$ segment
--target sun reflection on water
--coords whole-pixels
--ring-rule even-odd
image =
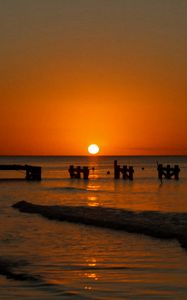
[[[98,278],[96,274],[94,273],[84,273],[85,277],[95,280],[98,280]]]
[[[99,191],[100,189],[100,185],[88,185],[87,188],[88,191]]]
[[[84,287],[85,290],[93,290],[92,282],[93,284],[94,282],[99,280],[99,276],[98,275],[95,271],[97,266],[97,262],[95,258],[91,258],[86,260],[86,263],[88,267],[89,270],[89,268],[94,269],[83,273],[84,280],[85,278],[86,280],[87,281],[85,286]]]
[[[94,196],[88,196],[88,198],[87,205],[90,206],[94,207],[99,206],[98,197]]]
[[[96,267],[96,259],[95,258],[91,258],[91,262],[90,260],[87,260],[88,266],[91,267]]]

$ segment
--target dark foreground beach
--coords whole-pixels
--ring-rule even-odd
[[[33,204],[25,201],[20,201],[12,206],[22,212],[39,214],[49,219],[79,223],[95,226],[104,227],[117,230],[124,230],[128,232],[139,233],[162,239],[176,239],[180,242],[181,246],[187,248],[187,213],[164,213],[153,211],[135,212],[127,210],[102,207],[73,206],[53,206]]]

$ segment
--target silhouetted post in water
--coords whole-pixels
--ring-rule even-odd
[[[84,166],[83,169],[83,177],[84,179],[88,179],[89,173],[89,168],[86,166]]]
[[[175,165],[174,168],[174,176],[175,180],[179,180],[179,175],[180,169],[178,165]]]
[[[77,169],[76,173],[77,172],[76,178],[79,179],[81,178],[81,167],[79,166],[78,165]]]
[[[122,173],[123,179],[127,180],[125,179],[133,180],[133,176],[134,170],[132,166],[129,166],[129,167],[125,165],[124,164],[123,168],[119,167],[121,166],[117,164],[117,160],[115,160],[114,163],[114,177],[115,179],[119,179],[120,177],[120,173]]]
[[[41,180],[41,167],[37,167],[27,166],[26,164],[26,180]]]
[[[80,179],[81,177],[81,173],[83,173],[83,177],[84,179],[88,179],[89,175],[89,168],[86,166],[85,165],[82,169],[80,166],[76,167],[75,167],[72,165],[71,164],[68,170],[70,175],[70,177],[71,179],[76,178],[76,179]]]
[[[117,163],[117,160],[115,160],[114,163],[114,177],[115,179],[119,179],[120,177],[120,167]]]
[[[133,180],[133,175],[134,171],[133,166],[129,166],[129,171],[128,169],[129,175],[129,180]]]
[[[157,168],[158,172],[158,177],[161,181],[162,180],[163,168],[162,164],[158,164]]]
[[[72,165],[70,165],[69,170],[68,169],[70,176],[70,178],[73,178],[71,179],[75,178],[74,170],[74,166]]]
[[[127,167],[125,164],[122,169],[120,167],[120,170],[123,176],[123,179],[128,179],[132,181],[133,180],[133,176],[134,170],[132,166]]]
[[[162,164],[158,164],[157,169],[158,173],[158,177],[161,181],[163,176],[164,177],[167,179],[171,179],[174,175],[174,179],[177,180],[179,179],[179,175],[180,169],[178,165],[176,165],[173,167],[172,167],[169,165],[168,165],[165,167],[164,168]]]
[[[128,166],[124,165],[122,171],[123,179],[128,179],[127,172],[127,167]]]

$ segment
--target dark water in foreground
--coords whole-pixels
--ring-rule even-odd
[[[39,165],[43,167],[42,182],[28,182],[21,180],[24,176],[24,172],[0,172],[0,178],[9,178],[9,180],[0,180],[0,264],[4,263],[10,267],[12,273],[29,275],[26,280],[17,280],[0,275],[0,299],[157,299],[187,299],[187,251],[181,248],[177,241],[161,240],[139,235],[88,226],[48,220],[36,215],[23,214],[13,209],[11,205],[21,200],[25,200],[34,203],[54,205],[54,204],[100,206],[137,210],[153,210],[167,212],[178,212],[187,211],[187,157],[117,157],[119,164],[131,164],[135,167],[134,182],[117,181],[113,179],[113,157],[0,157],[0,163],[11,163]],[[161,185],[157,178],[156,165],[157,160],[164,163],[179,164],[181,168],[180,181],[166,181]],[[70,164],[79,165],[88,165],[95,168],[88,181],[80,180],[70,180],[67,170]],[[105,175],[109,169],[111,171],[110,175]],[[11,180],[14,176],[18,180]]]

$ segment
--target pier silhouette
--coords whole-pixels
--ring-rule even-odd
[[[0,165],[0,170],[4,171],[8,170],[12,171],[13,170],[18,171],[23,170],[21,171],[26,171],[25,179],[33,181],[38,180],[36,181],[41,180],[41,167],[39,166],[23,165],[11,164],[13,165]]]

